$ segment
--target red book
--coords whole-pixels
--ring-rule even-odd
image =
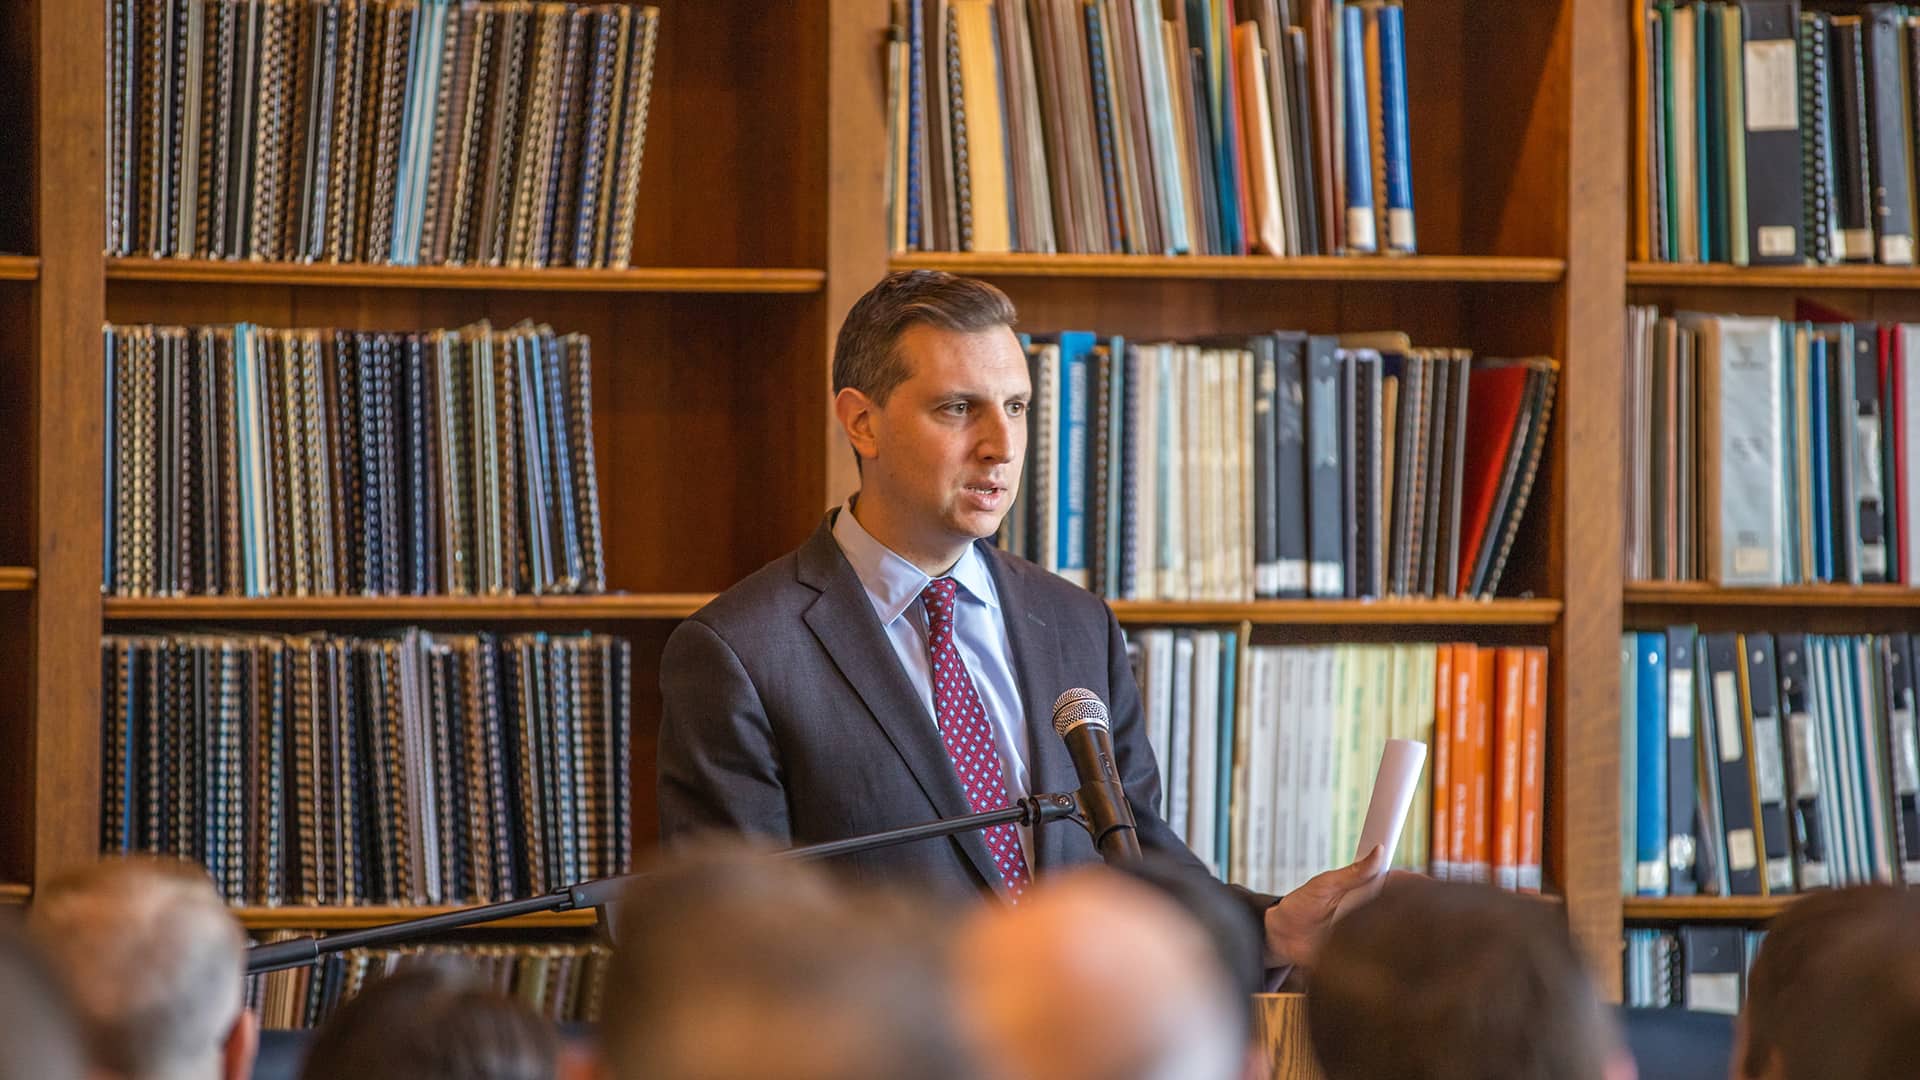
[[[1478,553],[1488,530],[1501,479],[1525,401],[1529,370],[1523,363],[1500,366],[1473,366],[1469,380],[1468,410],[1461,511],[1464,542],[1460,545],[1460,594],[1469,592]]]

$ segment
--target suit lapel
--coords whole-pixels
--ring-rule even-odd
[[[1001,552],[982,542],[984,556],[994,575],[1010,644],[1011,657],[1025,710],[1028,735],[1030,794],[1073,792],[1079,781],[1064,743],[1052,729],[1053,701],[1069,686],[1061,661],[1058,631],[1046,615],[1032,607],[1015,569],[1007,565]],[[1035,830],[1036,871],[1067,865],[1076,827],[1065,822],[1055,822]]]
[[[842,674],[847,678],[915,779],[940,818],[961,816],[972,812],[926,704],[920,701],[873,609],[871,600],[832,536],[829,517],[800,551],[799,579],[822,593],[804,614],[804,620]],[[989,853],[983,835],[976,831],[955,838],[984,880],[997,884],[1002,878]]]

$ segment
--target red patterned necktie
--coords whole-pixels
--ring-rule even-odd
[[[931,580],[922,595],[929,626],[928,636],[935,713],[942,740],[975,814],[1002,809],[1011,805],[993,732],[983,705],[954,641],[954,614],[957,585],[949,576]],[[1009,824],[991,827],[983,832],[989,851],[1003,877],[1008,895],[1017,901],[1031,879],[1016,827]]]

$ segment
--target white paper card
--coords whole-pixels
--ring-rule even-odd
[[[1426,743],[1404,739],[1388,739],[1384,747],[1355,855],[1356,860],[1365,856],[1376,844],[1383,847],[1388,865],[1392,864],[1426,758]]]

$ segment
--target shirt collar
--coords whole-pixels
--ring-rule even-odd
[[[854,517],[851,499],[836,511],[832,529],[833,537],[869,595],[883,626],[890,624],[917,602],[932,579],[908,560],[874,538]],[[996,610],[999,606],[996,586],[976,544],[969,544],[948,574],[959,585],[962,593]]]

